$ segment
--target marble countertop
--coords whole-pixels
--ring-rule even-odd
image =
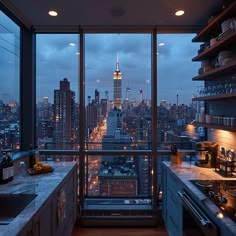
[[[40,209],[47,200],[57,188],[61,184],[68,174],[71,171],[75,168],[77,168],[77,164],[74,162],[46,162],[55,169],[53,172],[37,175],[30,175],[26,172],[20,175],[14,176],[14,180],[6,184],[0,186],[0,194],[37,194],[37,195],[22,212],[15,217],[8,225],[0,225],[0,236],[4,236],[8,235],[10,236],[17,235],[20,231],[33,217]]]
[[[195,187],[193,183],[190,182],[190,180],[236,180],[236,178],[227,178],[223,177],[215,172],[214,168],[204,168],[193,165],[195,164],[190,164],[190,162],[184,162],[183,161],[181,165],[172,164],[172,163],[168,161],[164,161],[163,164],[167,166],[178,178],[183,184],[184,188],[188,190],[195,199],[196,200],[200,203],[202,207],[207,210],[207,212],[211,214],[218,225],[222,224],[228,228],[231,232],[235,233],[236,231],[236,223],[234,222],[228,217],[227,216],[222,219],[217,219],[216,215],[220,210],[213,202],[196,187]]]

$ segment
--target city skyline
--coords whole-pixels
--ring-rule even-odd
[[[105,97],[105,92],[109,90],[109,99],[113,97],[112,91],[113,81],[112,75],[115,69],[117,54],[119,55],[120,68],[123,76],[122,89],[123,99],[125,99],[125,92],[127,87],[131,88],[131,98],[138,100],[140,91],[143,90],[144,99],[149,98],[150,100],[151,88],[151,36],[146,34],[137,35],[123,34],[90,34],[85,36],[85,100],[94,93],[95,89],[99,90],[101,97]],[[163,99],[170,101],[172,103],[176,103],[176,95],[179,94],[179,103],[190,104],[192,96],[197,90],[197,83],[192,82],[191,78],[195,76],[198,68],[198,64],[192,63],[191,59],[196,52],[198,45],[192,43],[191,40],[194,34],[182,34],[176,35],[158,35],[159,42],[163,42],[164,46],[158,47],[158,103]],[[57,44],[55,42],[53,46],[62,45],[57,50],[63,52],[68,51],[73,60],[70,59],[70,69],[74,67],[71,65],[79,62],[73,56],[78,55],[76,43],[72,47],[70,42],[75,42],[79,39],[68,39],[65,45],[64,35],[60,35],[58,39],[54,39],[47,35],[39,35],[38,44],[38,48],[42,43],[45,47],[45,51],[50,51],[50,43],[59,40]],[[78,88],[78,84],[73,77],[64,76],[70,80],[72,89]],[[39,67],[38,80],[44,77],[40,73],[40,65]],[[47,63],[42,61],[41,65],[43,69]],[[44,57],[43,53],[40,53],[39,59]],[[44,91],[48,89],[47,83],[46,82]],[[58,54],[57,59],[60,58],[60,54]],[[189,47],[185,47],[188,42]],[[63,45],[65,49],[60,49]],[[76,75],[77,70],[73,71]],[[41,93],[38,89],[38,95]],[[39,100],[41,96],[37,96]],[[49,61],[54,59],[52,57]]]
[[[94,92],[97,88],[103,98],[108,90],[109,99],[113,98],[112,90],[113,74],[115,68],[117,52],[119,56],[120,68],[123,76],[122,89],[123,99],[125,99],[126,89],[131,88],[131,98],[138,100],[140,92],[142,89],[144,99],[150,98],[151,92],[151,34],[85,34],[85,102],[88,95],[92,97]],[[198,82],[192,81],[192,77],[196,76],[200,64],[191,62],[191,58],[195,55],[199,45],[191,42],[194,34],[175,34],[169,35],[163,34],[158,34],[158,42],[162,42],[158,48],[158,104],[163,98],[171,103],[176,103],[176,95],[178,94],[180,104],[190,104],[193,94],[197,92]],[[51,34],[49,35],[41,34],[36,36],[36,88],[37,104],[44,96],[49,97],[49,102],[53,102],[53,91],[61,79],[66,78],[70,81],[72,90],[79,94],[79,54],[78,49],[79,39],[77,34]],[[8,67],[0,68],[2,72],[2,79],[5,81],[3,87],[0,91],[0,100],[7,101],[19,101],[19,86],[17,80],[20,72],[12,70],[10,75],[3,71],[9,71]],[[7,65],[11,65],[12,61],[9,57]],[[75,101],[78,102],[78,96]]]

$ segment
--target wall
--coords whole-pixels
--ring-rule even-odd
[[[208,140],[210,141],[217,142],[219,145],[219,150],[221,146],[225,147],[226,151],[228,149],[234,149],[236,152],[236,133],[234,132],[232,132],[221,130],[208,129]]]

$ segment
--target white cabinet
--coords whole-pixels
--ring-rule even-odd
[[[165,222],[167,230],[170,236],[182,236],[182,204],[181,200],[178,195],[178,191],[182,190],[182,185],[180,181],[178,179],[171,171],[171,170],[163,165],[164,174],[163,177],[163,218]]]
[[[33,219],[33,226],[32,224],[33,229],[32,231],[34,236],[52,235],[52,227],[51,223],[52,223],[51,217],[52,215],[51,200],[49,199],[46,203],[40,210]]]
[[[71,174],[60,187],[53,196],[52,205],[52,235],[59,236],[59,235],[64,236],[70,236],[73,229],[76,218],[77,212],[77,171]]]
[[[33,218],[33,219],[28,222],[27,224],[21,231],[17,236],[48,236],[52,235],[52,229],[51,222],[52,224],[51,218],[52,214],[51,213],[52,208],[51,207],[51,200],[49,199],[37,213]]]

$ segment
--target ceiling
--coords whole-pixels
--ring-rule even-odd
[[[69,31],[81,27],[138,27],[155,27],[160,29],[183,28],[181,29],[199,28],[207,24],[208,20],[212,13],[221,8],[223,4],[223,0],[40,0],[36,1],[32,0],[0,0],[5,5],[21,19],[27,27],[33,28],[37,31],[41,31],[59,28]],[[176,17],[174,13],[179,9],[183,9],[186,13],[180,17]],[[58,17],[52,17],[48,15],[48,11],[53,9],[58,12]]]

